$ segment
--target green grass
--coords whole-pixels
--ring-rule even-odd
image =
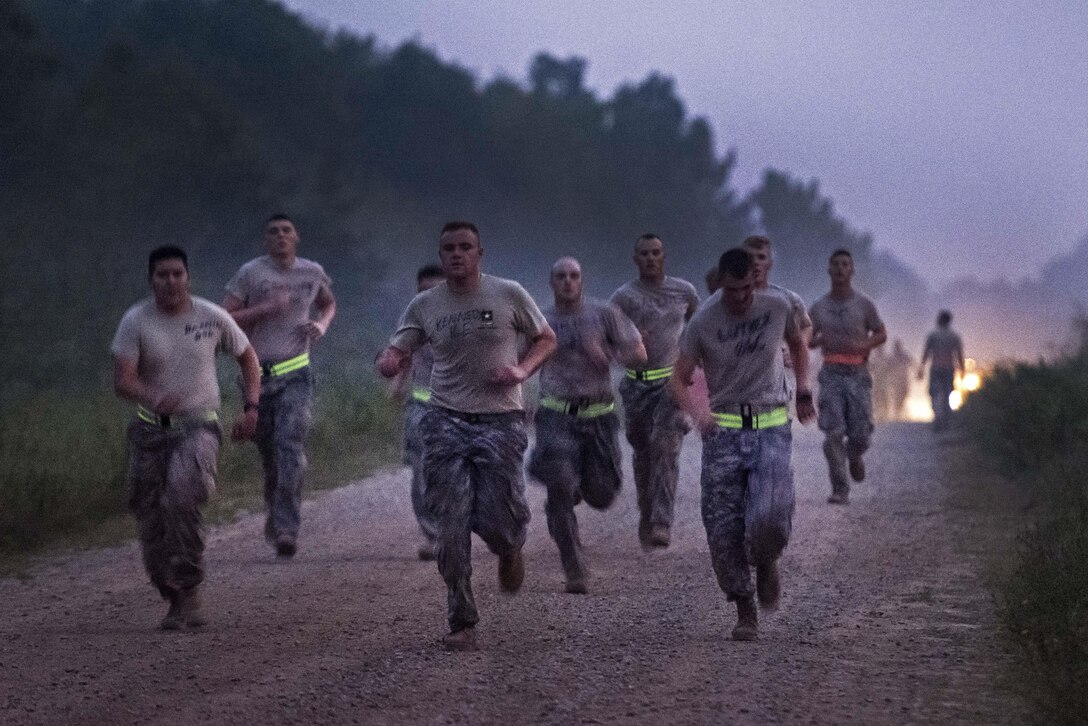
[[[963,412],[964,425],[979,451],[999,463],[1008,477],[1026,487],[1034,503],[1034,520],[1020,535],[1014,567],[997,585],[998,615],[1020,658],[1016,680],[1024,696],[1034,704],[1042,720],[1053,723],[1083,723],[1088,710],[1088,568],[1088,356],[1084,353],[1056,363],[1018,366],[997,371],[967,403]]]
[[[133,407],[104,393],[80,399],[51,393],[42,393],[5,408],[0,420],[0,572],[17,572],[25,556],[54,545],[81,547],[102,545],[134,535],[134,530],[127,516],[124,477],[127,457],[125,431]],[[314,425],[307,447],[310,466],[306,487],[311,491],[339,486],[396,460],[400,436],[399,413],[374,383],[365,387],[345,376],[333,376],[319,380]],[[224,443],[220,453],[218,488],[206,511],[211,522],[230,520],[241,510],[262,508],[262,474],[255,446],[248,442],[237,444],[229,441],[229,426],[238,410],[238,400],[227,400],[223,410]]]

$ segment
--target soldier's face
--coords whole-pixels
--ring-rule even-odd
[[[762,287],[768,284],[769,273],[772,266],[772,256],[769,248],[743,247],[749,254],[752,260],[753,276],[755,287]]]
[[[830,278],[833,283],[846,283],[851,281],[854,271],[854,267],[852,258],[846,255],[837,255],[829,260],[829,266],[828,271]]]
[[[156,263],[153,269],[149,280],[157,305],[164,310],[176,310],[182,307],[188,301],[190,285],[188,270],[182,260],[177,258],[162,259]]]
[[[553,290],[556,302],[575,303],[582,299],[583,285],[582,271],[576,263],[570,262],[561,262],[554,267],[551,274],[550,283]]]
[[[751,272],[742,279],[735,278],[728,274],[722,275],[721,282],[722,299],[727,311],[732,314],[739,315],[746,313],[750,306],[752,301],[754,286],[754,274]]]
[[[663,245],[660,239],[652,238],[639,240],[635,247],[634,260],[642,277],[654,277],[663,273],[665,257]]]
[[[273,220],[266,225],[265,234],[265,241],[267,250],[270,256],[277,257],[291,257],[296,254],[299,237],[292,222],[285,220]]]
[[[458,279],[469,279],[479,274],[480,262],[483,252],[477,237],[470,229],[460,229],[448,232],[442,235],[439,242],[439,255],[443,270],[447,278]]]

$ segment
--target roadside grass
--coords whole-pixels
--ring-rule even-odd
[[[111,544],[136,535],[126,509],[125,474],[127,455],[125,432],[133,407],[105,393],[75,399],[71,396],[45,392],[7,407],[0,416],[0,575],[19,575],[32,555],[52,547],[81,548]],[[307,446],[310,468],[306,484],[309,491],[334,488],[396,461],[399,442],[399,412],[375,384],[362,385],[344,375],[333,375],[319,380],[314,425]],[[263,508],[262,472],[255,446],[248,442],[239,444],[228,441],[230,424],[238,410],[238,401],[227,400],[222,411],[224,442],[220,452],[218,487],[205,512],[210,522],[230,521],[243,511]]]
[[[1083,723],[1088,710],[1088,568],[1088,354],[1084,353],[1056,363],[1017,366],[997,371],[980,391],[969,398],[963,412],[963,423],[977,449],[996,461],[1011,480],[1022,485],[1032,500],[1033,522],[1020,533],[1015,559],[997,585],[997,609],[1003,628],[1015,645],[1020,666],[1015,680],[1042,720],[1051,723]]]

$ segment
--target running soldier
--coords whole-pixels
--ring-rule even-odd
[[[431,396],[430,383],[433,355],[429,345],[425,345],[413,355],[411,369],[400,373],[394,378],[392,387],[395,398],[404,402],[402,462],[412,469],[411,488],[410,493],[413,510],[423,537],[417,551],[418,559],[425,561],[435,560],[436,524],[428,514],[424,504],[425,482],[423,468],[423,444],[419,425]],[[441,266],[426,265],[417,271],[417,294],[432,288],[445,280]]]
[[[678,460],[684,436],[691,427],[688,420],[665,390],[678,353],[679,340],[685,324],[699,307],[699,296],[691,282],[665,275],[665,253],[662,241],[656,235],[647,233],[637,239],[633,258],[639,272],[639,278],[622,285],[610,299],[634,322],[640,333],[647,352],[647,363],[628,369],[619,389],[624,404],[626,437],[633,449],[633,466],[640,516],[638,535],[643,547],[667,547],[670,541],[678,474]]]
[[[902,420],[904,413],[904,406],[910,392],[910,374],[914,364],[914,360],[904,348],[901,340],[895,339],[893,349],[886,361],[887,379],[889,398],[889,419],[894,420]]]
[[[829,260],[830,291],[811,306],[810,313],[814,331],[808,347],[822,349],[823,361],[818,377],[819,388],[818,425],[825,434],[823,449],[828,462],[832,493],[827,502],[834,504],[847,504],[849,500],[849,484],[846,470],[848,461],[850,477],[857,483],[865,479],[864,453],[869,447],[873,428],[872,380],[867,365],[870,352],[888,339],[885,328],[872,299],[852,287],[854,267],[851,253],[843,248],[833,252]]]
[[[301,516],[301,499],[307,465],[304,443],[312,422],[314,378],[310,364],[310,344],[324,336],[337,309],[330,279],[319,264],[296,256],[299,237],[291,218],[278,213],[266,220],[265,241],[268,254],[246,262],[227,284],[223,305],[249,336],[260,359],[261,387],[256,441],[264,469],[266,517],[264,533],[280,557],[289,558],[295,555]]]
[[[934,417],[933,426],[935,431],[945,430],[952,415],[949,398],[954,388],[955,374],[964,372],[964,360],[961,337],[950,328],[952,315],[948,310],[941,310],[937,318],[937,327],[927,337],[922,358],[918,371],[918,380],[924,380],[926,362],[932,360],[930,370],[929,390]]]
[[[235,440],[250,438],[256,429],[259,382],[257,355],[244,334],[226,311],[204,299],[191,295],[187,256],[180,248],[169,246],[156,249],[149,255],[149,283],[154,296],[132,306],[123,316],[111,345],[116,395],[137,404],[136,415],[127,432],[130,456],[128,473],[129,507],[137,522],[144,564],[151,581],[170,607],[160,626],[164,631],[205,625],[206,619],[201,607],[200,586],[204,578],[204,536],[201,508],[214,489],[221,432],[218,420],[220,397],[214,357],[221,351],[231,355],[239,362],[244,383],[245,401],[243,412],[234,424],[232,435]]]
[[[752,260],[745,249],[732,249],[720,257],[721,287],[697,312],[684,333],[681,350],[669,388],[672,395],[692,414],[703,434],[702,493],[701,508],[715,575],[728,600],[736,603],[738,621],[731,635],[736,640],[755,640],[759,629],[754,594],[763,608],[772,611],[778,607],[781,590],[777,561],[790,538],[795,497],[791,461],[792,438],[780,344],[788,344],[796,378],[796,411],[802,424],[814,419],[812,395],[808,385],[808,354],[795,312],[781,295],[755,291]],[[702,411],[691,397],[690,387],[696,364],[704,367],[710,392],[711,412]],[[750,568],[754,563],[757,575],[753,594]]]
[[[500,587],[511,594],[519,589],[525,576],[522,555],[530,513],[524,492],[523,458],[527,443],[521,386],[556,349],[555,336],[533,299],[518,283],[480,273],[482,250],[478,231],[470,221],[446,223],[439,238],[439,253],[447,281],[418,295],[410,302],[390,343],[377,357],[378,372],[388,378],[410,367],[413,353],[430,343],[435,358],[431,376],[431,401],[419,424],[423,443],[424,505],[437,525],[436,554],[439,571],[447,585],[449,633],[443,640],[448,650],[474,650],[478,615],[471,587],[471,534],[476,532],[499,558],[498,574]],[[519,362],[517,352],[519,334],[531,343]]]
[[[769,274],[773,266],[773,258],[772,243],[768,237],[760,235],[746,237],[741,246],[750,254],[752,261],[755,291],[765,292],[782,298],[789,304],[805,343],[807,353],[807,345],[812,329],[812,321],[807,312],[805,304],[801,297],[792,291],[778,285],[769,282]],[[781,347],[785,372],[786,400],[792,402],[795,397],[796,382],[788,345],[784,344]]]
[[[586,593],[588,575],[574,508],[582,500],[597,509],[607,509],[613,502],[622,485],[621,460],[618,437],[619,421],[615,413],[609,366],[613,360],[632,367],[645,363],[646,353],[636,326],[614,305],[583,297],[583,274],[578,260],[563,256],[553,266],[549,280],[554,294],[554,306],[544,312],[548,322],[557,335],[558,351],[540,370],[540,401],[535,415],[536,443],[529,460],[528,473],[547,487],[546,513],[549,532],[558,547],[569,593]]]

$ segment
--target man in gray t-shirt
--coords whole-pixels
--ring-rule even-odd
[[[961,337],[950,328],[952,314],[946,310],[941,310],[937,318],[937,327],[927,337],[918,373],[919,380],[923,380],[927,361],[931,361],[929,389],[934,416],[933,428],[938,431],[943,430],[948,424],[952,413],[949,398],[954,388],[955,374],[964,372],[964,361]]]
[[[754,594],[765,609],[777,608],[781,587],[776,563],[790,538],[795,497],[791,461],[791,434],[781,344],[788,344],[797,380],[796,411],[802,423],[812,419],[815,413],[808,384],[808,355],[795,313],[779,295],[755,291],[751,256],[740,248],[724,252],[719,262],[721,286],[691,319],[683,336],[680,354],[669,387],[671,394],[695,418],[703,434],[702,489],[702,514],[713,566],[719,585],[730,601],[736,601],[738,620],[731,637],[740,641],[757,638],[758,619]],[[696,405],[691,393],[692,375],[697,364],[704,368],[710,397],[710,412]],[[756,587],[753,594],[750,565],[757,568]]]
[[[679,340],[685,325],[699,305],[698,293],[689,282],[665,275],[665,255],[662,241],[656,235],[647,233],[637,240],[633,258],[639,271],[639,278],[622,285],[609,299],[631,319],[641,334],[647,353],[646,364],[628,369],[619,388],[624,403],[626,436],[633,449],[633,468],[640,512],[638,535],[643,547],[666,547],[669,543],[679,471],[678,461],[683,438],[690,427],[686,416],[666,393],[666,385],[678,353]]]
[[[204,625],[199,592],[204,576],[204,535],[200,508],[214,489],[220,434],[218,415],[220,397],[215,365],[216,353],[232,355],[241,365],[246,404],[232,431],[236,440],[252,437],[256,427],[259,384],[257,356],[245,335],[224,309],[190,294],[187,256],[177,247],[160,247],[149,256],[149,282],[154,296],[131,307],[124,315],[112,343],[116,395],[137,404],[136,416],[128,428],[129,456],[128,477],[129,507],[137,521],[144,563],[152,583],[171,605],[160,627],[171,630]]]
[[[825,433],[824,452],[827,459],[832,489],[829,504],[848,504],[847,462],[850,476],[857,483],[865,479],[863,454],[868,449],[873,428],[872,380],[867,366],[870,352],[888,339],[885,328],[872,299],[851,287],[854,268],[851,252],[842,249],[834,251],[829,260],[830,292],[819,299],[809,308],[814,330],[808,347],[822,349],[823,362],[819,375],[819,427]]]
[[[325,334],[336,310],[330,279],[319,264],[296,256],[299,236],[291,219],[278,213],[266,220],[265,241],[268,254],[249,261],[228,281],[223,305],[248,334],[260,359],[262,375],[258,429],[255,439],[264,469],[266,514],[265,535],[280,557],[292,557],[296,551],[306,464],[304,441],[311,425],[314,384],[309,355],[311,344]]]
[[[475,650],[475,625],[479,619],[471,587],[471,533],[476,532],[499,558],[499,583],[503,590],[516,593],[524,578],[523,548],[530,511],[524,494],[523,457],[527,442],[520,385],[555,351],[555,335],[529,294],[515,282],[480,273],[483,250],[476,227],[468,222],[449,222],[439,237],[439,254],[447,281],[417,295],[406,309],[388,347],[375,360],[379,373],[388,379],[409,368],[414,353],[429,343],[433,353],[430,405],[419,423],[423,442],[424,502],[427,512],[437,523],[436,553],[439,572],[447,584],[449,633],[443,641],[448,650]],[[519,337],[529,341],[529,349],[518,359]]]
[[[412,469],[410,493],[414,513],[423,536],[417,550],[418,559],[429,561],[435,559],[435,543],[437,535],[437,524],[428,513],[424,504],[425,482],[423,466],[423,443],[420,423],[431,398],[430,381],[433,364],[433,355],[429,345],[424,345],[412,357],[412,363],[409,371],[403,371],[394,378],[392,385],[394,398],[404,402],[402,461]],[[442,268],[436,265],[426,265],[417,271],[417,294],[433,288],[444,280]]]
[[[535,415],[536,443],[529,459],[528,473],[547,487],[546,513],[549,532],[557,545],[566,578],[567,593],[586,593],[588,575],[574,508],[582,499],[595,509],[605,509],[613,503],[622,483],[618,428],[609,373],[610,364],[615,360],[629,367],[643,364],[647,357],[637,328],[615,305],[583,297],[583,276],[578,260],[564,256],[553,265],[550,278],[555,304],[544,313],[557,338],[557,351],[540,370],[540,401]]]

